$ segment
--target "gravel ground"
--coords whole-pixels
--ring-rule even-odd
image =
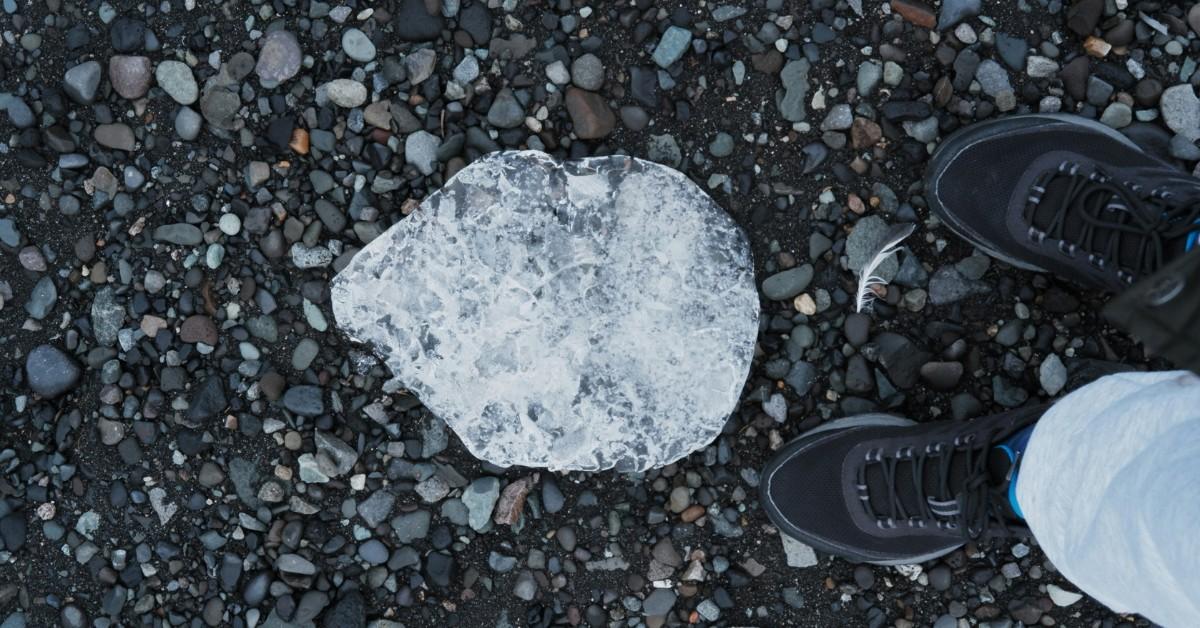
[[[0,0],[0,560],[0,625],[412,626],[680,625],[797,626],[1146,625],[1077,596],[1032,543],[972,545],[934,563],[904,568],[861,567],[784,545],[757,503],[757,471],[778,445],[830,418],[881,408],[920,420],[960,419],[1053,398],[1111,371],[1162,367],[1097,317],[1103,296],[992,262],[956,239],[927,212],[919,184],[930,150],[952,130],[1010,112],[1063,111],[1103,120],[1191,170],[1199,156],[1200,4],[1128,0],[944,0],[932,9],[911,0],[753,0],[742,3],[538,0],[389,0],[371,6],[310,1],[132,3]],[[714,444],[669,467],[640,474],[560,474],[482,464],[410,395],[389,385],[386,368],[333,327],[328,282],[354,255],[471,160],[499,148],[538,148],[563,159],[623,152],[676,167],[713,195],[749,234],[763,291],[758,353],[739,408]],[[882,269],[891,284],[871,316],[852,315],[855,271],[891,224],[918,225],[898,261]]]

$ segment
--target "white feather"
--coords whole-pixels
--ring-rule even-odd
[[[900,250],[899,244],[915,231],[915,224],[894,225],[882,241],[876,253],[869,262],[860,270],[858,282],[856,305],[856,312],[861,313],[869,309],[877,296],[872,289],[875,286],[887,286],[887,281],[875,274],[878,268],[889,258]]]

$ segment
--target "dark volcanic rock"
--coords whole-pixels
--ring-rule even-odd
[[[57,348],[50,345],[38,345],[27,356],[25,366],[30,386],[35,392],[44,397],[51,398],[57,397],[72,389],[80,379],[81,370],[74,360]]]
[[[400,0],[398,8],[396,9],[394,23],[396,34],[402,41],[417,42],[432,41],[440,36],[443,23],[439,10],[440,2],[434,2],[430,3],[425,0]]]

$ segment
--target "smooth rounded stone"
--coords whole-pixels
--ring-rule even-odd
[[[157,227],[153,233],[153,238],[159,241],[166,242],[183,246],[195,246],[200,244],[203,240],[203,235],[198,227],[185,223],[175,223]]]
[[[374,60],[376,53],[376,47],[367,35],[362,31],[356,28],[350,28],[343,33],[341,40],[342,50],[352,59],[362,63],[366,63]]]
[[[1185,83],[1167,88],[1162,94],[1159,105],[1164,121],[1171,130],[1191,140],[1200,139],[1200,98],[1197,98],[1194,86]]]
[[[150,59],[144,56],[133,56],[117,55],[109,59],[109,79],[115,91],[124,98],[132,100],[143,96],[148,92],[152,66]]]
[[[726,213],[682,174],[660,165],[626,157],[603,157],[559,164],[542,152],[493,152],[468,166],[423,202],[418,210],[364,247],[330,285],[335,318],[344,331],[376,348],[399,381],[453,428],[474,455],[497,465],[589,470],[642,470],[670,463],[712,441],[735,406],[750,364],[758,327],[759,305],[747,239]]]
[[[297,345],[292,354],[292,365],[295,370],[302,371],[308,368],[319,353],[319,344],[311,338],[303,338]]]
[[[159,63],[155,70],[155,79],[159,87],[163,89],[176,103],[183,105],[191,105],[199,99],[199,89],[191,68],[183,62],[172,60],[166,60]]]
[[[241,229],[241,220],[237,214],[231,213],[224,213],[218,221],[218,227],[222,233],[231,236],[237,235]]]
[[[734,139],[730,134],[723,132],[719,132],[715,137],[709,146],[710,153],[716,158],[721,158],[729,156],[734,151]]]
[[[6,110],[8,116],[13,125],[20,129],[28,128],[34,125],[36,121],[35,115],[29,106],[23,99],[13,96],[8,99]]]
[[[27,355],[25,366],[30,388],[42,397],[55,398],[72,389],[80,381],[81,369],[73,359],[54,346],[44,344],[36,347]]]
[[[623,126],[633,131],[640,131],[644,129],[648,126],[650,120],[650,116],[642,107],[636,106],[622,106],[619,111],[620,116]]]
[[[1119,129],[1127,126],[1133,121],[1133,110],[1127,105],[1120,102],[1112,102],[1103,112],[1100,121],[1109,127]]]
[[[923,365],[920,369],[920,375],[933,389],[943,391],[950,390],[957,386],[964,372],[964,366],[958,362],[930,362]]]
[[[487,113],[487,120],[489,124],[498,128],[506,129],[519,127],[524,121],[525,117],[524,109],[511,89],[505,87],[496,96]]]
[[[48,276],[43,276],[35,285],[25,306],[27,313],[34,319],[41,320],[45,318],[53,308],[56,303],[58,294],[57,289],[52,279]]]
[[[1195,161],[1200,160],[1200,149],[1195,140],[1192,140],[1180,134],[1171,137],[1168,147],[1170,154],[1175,158],[1187,161]]]
[[[590,91],[597,91],[602,87],[604,80],[604,65],[600,58],[591,53],[587,53],[573,60],[570,70],[571,81],[579,88]]]
[[[101,79],[101,67],[99,61],[91,60],[77,65],[68,70],[64,75],[63,88],[67,95],[78,104],[90,104],[94,101]]]
[[[136,140],[132,129],[127,125],[120,123],[114,124],[102,124],[97,126],[93,135],[96,142],[102,146],[109,148],[117,149],[129,152],[133,151],[136,144]]]
[[[764,280],[762,287],[764,295],[770,300],[785,300],[790,299],[798,295],[806,289],[813,278],[814,269],[809,263],[777,273]]]
[[[254,70],[259,77],[264,87],[271,88],[289,80],[299,72],[303,58],[303,54],[296,36],[289,31],[277,30],[269,33],[263,37],[263,42]]]
[[[336,79],[327,83],[323,87],[330,101],[337,106],[345,108],[352,108],[357,107],[365,103],[368,95],[366,87],[360,82],[350,79]]]
[[[203,125],[203,119],[201,115],[189,107],[181,107],[177,113],[174,122],[175,130],[178,136],[185,141],[191,141],[198,137]]]
[[[570,74],[565,65],[561,60],[557,60],[546,66],[546,74],[548,79],[553,83],[557,85],[564,85],[570,81]]]

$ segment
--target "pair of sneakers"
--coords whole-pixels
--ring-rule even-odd
[[[926,200],[934,214],[950,229],[990,255],[1019,268],[1052,273],[1075,284],[1116,293],[1149,276],[1153,285],[1137,284],[1142,296],[1171,311],[1171,299],[1188,298],[1188,317],[1195,315],[1197,292],[1174,274],[1164,278],[1159,272],[1187,261],[1193,267],[1200,254],[1184,255],[1200,240],[1200,182],[1101,123],[1073,116],[1033,114],[972,125],[946,140],[931,160],[925,183]],[[977,538],[1030,535],[1014,495],[1021,457],[1034,425],[1049,406],[1037,406],[968,421],[923,423],[879,413],[834,420],[785,445],[763,470],[760,491],[765,510],[780,531],[821,551],[856,561],[880,564],[913,564],[937,558]],[[1169,338],[1172,324],[1185,331],[1196,319],[1180,323],[1176,317],[1153,327]],[[1129,316],[1144,322],[1155,316]]]

